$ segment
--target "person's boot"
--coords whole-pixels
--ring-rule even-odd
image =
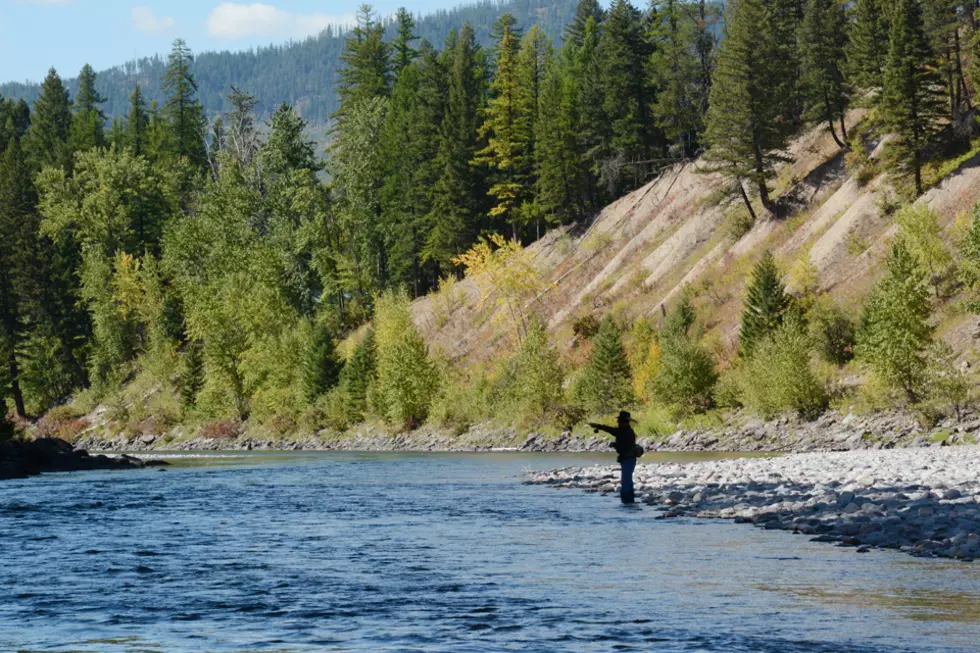
[[[622,492],[621,495],[621,500],[624,505],[634,504],[634,493],[630,492]]]

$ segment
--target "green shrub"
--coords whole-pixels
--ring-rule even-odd
[[[332,419],[343,414],[345,423],[349,418],[351,424],[362,421],[368,405],[368,390],[375,382],[377,371],[375,340],[375,331],[369,328],[364,337],[354,350],[350,358],[344,366],[340,376],[340,386],[331,391],[328,405],[332,405],[343,399],[345,406],[342,410],[327,410]]]
[[[180,391],[181,400],[185,408],[192,408],[196,406],[198,397],[204,385],[205,377],[203,347],[199,341],[191,341],[187,346],[187,351],[184,356],[183,365],[179,377],[178,383]]]
[[[525,423],[541,423],[554,417],[562,406],[564,373],[559,362],[558,352],[549,343],[546,328],[538,320],[529,325],[528,334],[515,358],[514,375],[510,390],[512,402],[521,421]]]
[[[760,343],[753,357],[747,361],[742,376],[742,398],[745,405],[767,420],[781,413],[792,411],[807,419],[814,419],[826,409],[829,401],[827,390],[812,371],[810,364],[811,341],[800,320],[789,320],[770,338]]]
[[[887,264],[887,272],[866,299],[858,335],[857,356],[866,363],[885,385],[901,391],[909,402],[914,404],[924,396],[928,365],[927,355],[932,344],[933,329],[929,322],[931,315],[928,289],[924,272],[901,240],[893,245]]]
[[[742,398],[743,370],[742,365],[736,364],[721,373],[715,386],[714,391],[714,403],[717,408],[729,410],[737,410],[744,406]]]
[[[600,328],[600,322],[593,314],[587,314],[574,320],[572,326],[573,334],[580,339],[591,340],[598,332]]]
[[[427,348],[413,321],[409,308],[409,297],[402,291],[390,291],[378,298],[375,317],[377,360],[377,378],[373,406],[379,415],[391,423],[400,425],[406,428],[415,428],[425,420],[432,402],[438,391],[438,377],[435,367],[429,358]]]
[[[647,382],[647,394],[654,402],[678,407],[684,413],[701,413],[711,408],[714,404],[714,390],[718,377],[713,357],[702,345],[689,336],[677,336],[660,339],[661,354],[659,372]]]
[[[593,343],[593,350],[576,384],[574,394],[577,401],[590,413],[600,415],[606,414],[633,406],[637,401],[632,385],[632,371],[623,345],[620,331],[612,317],[607,315],[602,321]]]
[[[853,359],[856,335],[856,328],[854,322],[847,317],[836,303],[826,301],[817,304],[809,314],[810,330],[815,349],[824,360],[839,367],[844,366]]]

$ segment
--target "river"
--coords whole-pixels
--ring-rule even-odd
[[[0,651],[144,652],[263,651],[604,652],[608,651],[822,653],[975,652],[980,641],[980,564],[918,559],[887,550],[861,554],[789,534],[725,522],[657,519],[653,508],[625,508],[612,497],[520,484],[522,471],[610,460],[609,456],[486,454],[303,454],[179,455],[170,469],[51,475],[0,484]]]

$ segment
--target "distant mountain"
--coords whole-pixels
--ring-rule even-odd
[[[269,115],[282,101],[292,104],[305,119],[313,123],[325,123],[337,108],[335,84],[346,32],[346,28],[329,28],[317,36],[303,41],[239,52],[203,52],[195,58],[193,73],[199,86],[199,97],[208,113],[229,111],[227,96],[231,84],[253,94],[259,102],[256,112]],[[489,44],[489,32],[494,21],[505,12],[513,14],[523,28],[537,23],[557,44],[565,25],[571,21],[578,0],[482,0],[478,3],[440,11],[417,19],[416,33],[440,49],[450,29],[459,28],[467,21],[474,27],[477,38],[484,45]],[[133,61],[99,72],[96,87],[107,100],[103,108],[109,118],[127,115],[129,97],[137,81],[142,86],[147,101],[162,101],[161,81],[166,67],[165,54]],[[39,83],[0,83],[0,95],[34,102],[39,90]],[[77,88],[77,78],[65,80],[73,96]],[[77,71],[59,71],[63,77]]]

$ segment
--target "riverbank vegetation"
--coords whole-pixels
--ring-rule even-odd
[[[633,408],[649,431],[743,407],[767,417],[791,411],[810,419],[832,404],[912,405],[928,420],[969,403],[974,383],[936,333],[937,311],[973,311],[980,267],[980,209],[962,219],[952,248],[936,214],[915,199],[975,152],[974,88],[980,71],[980,43],[971,4],[939,0],[859,1],[848,7],[832,0],[731,2],[723,20],[710,2],[668,0],[643,11],[622,0],[605,10],[592,0],[582,1],[559,49],[535,26],[524,32],[508,14],[496,21],[493,48],[480,48],[469,25],[450,32],[440,48],[415,37],[412,17],[402,11],[392,40],[366,6],[346,44],[331,147],[321,159],[292,107],[282,104],[264,128],[256,123],[254,97],[233,86],[226,115],[207,115],[196,97],[189,48],[178,40],[167,62],[165,103],[147,106],[137,85],[128,118],[107,125],[89,67],[73,100],[52,70],[35,104],[0,103],[0,347],[4,362],[3,391],[18,419],[48,413],[37,428],[65,436],[86,427],[79,417],[100,405],[106,420],[127,431],[168,433],[179,424],[225,438],[253,426],[281,435],[379,420],[401,430],[430,421],[457,430],[487,419],[536,428],[570,429],[587,417]],[[723,197],[749,228],[763,219],[792,222],[800,211],[783,176],[792,139],[815,125],[830,132],[863,184],[885,171],[896,232],[881,278],[860,305],[844,307],[818,289],[806,259],[782,263],[768,253],[735,275],[748,277],[737,347],[727,349],[706,336],[710,308],[698,287],[690,286],[658,314],[631,318],[597,309],[575,319],[575,346],[558,351],[538,302],[546,289],[524,244],[561,225],[586,222],[601,208],[670,168],[697,160],[701,172],[726,179]],[[436,314],[468,301],[505,323],[505,355],[477,367],[426,346],[411,301],[428,293]],[[479,288],[477,299],[461,291],[464,277]],[[864,120],[847,124],[857,106]]]

